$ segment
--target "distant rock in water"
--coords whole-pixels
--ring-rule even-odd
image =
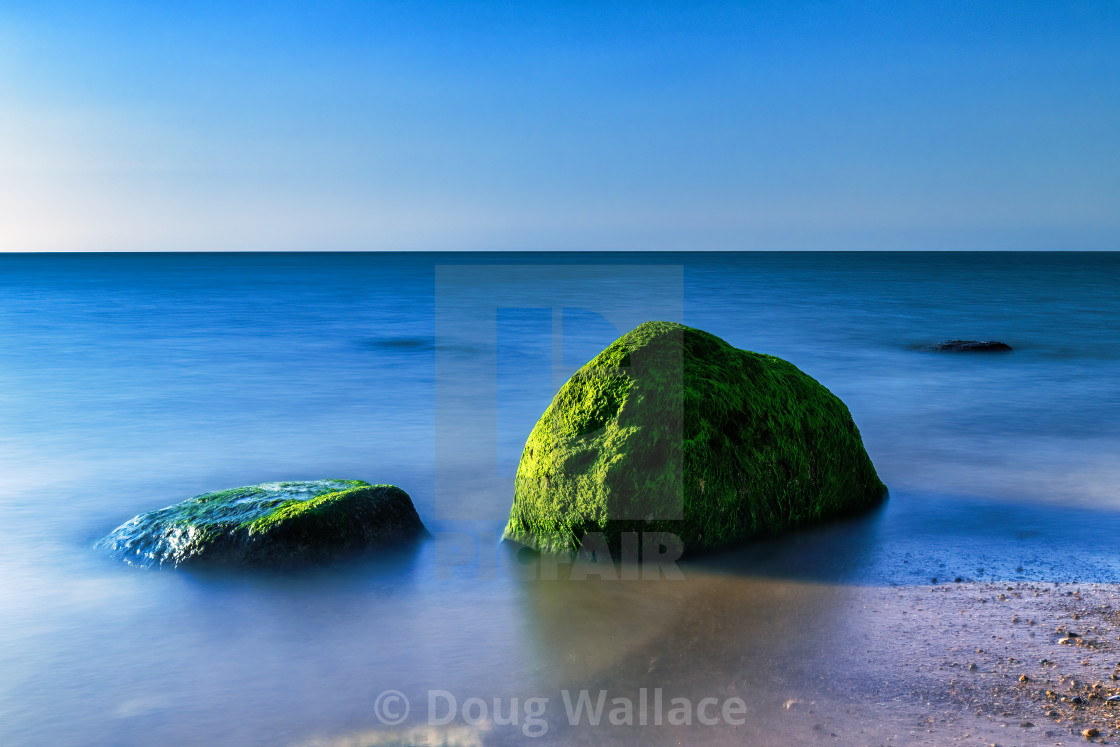
[[[1011,347],[1003,342],[978,340],[950,340],[923,347],[922,350],[929,351],[964,352],[995,352],[1012,351]]]
[[[278,564],[321,561],[386,544],[428,535],[407,493],[393,485],[370,485],[360,480],[316,480],[267,483],[202,494],[168,507],[134,517],[97,543],[96,547],[123,561],[140,566],[178,566],[198,563],[229,564]]]
[[[514,500],[504,538],[543,551],[572,551],[589,542],[627,553],[624,543],[634,541],[633,533],[668,533],[680,539],[685,552],[740,544],[751,538],[867,509],[881,502],[886,492],[864,448],[857,427],[844,403],[819,383],[783,359],[736,348],[707,332],[671,322],[646,322],[618,339],[573,375],[558,392],[528,438],[516,475]]]

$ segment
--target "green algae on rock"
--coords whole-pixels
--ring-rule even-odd
[[[140,566],[177,566],[200,563],[231,564],[275,564],[324,560],[361,551],[379,545],[428,535],[408,495],[393,485],[372,485],[360,480],[326,480],[273,482],[202,494],[168,507],[136,516],[98,542],[96,547],[123,561]]]
[[[750,538],[868,509],[886,495],[846,405],[826,388],[785,360],[739,349],[713,335],[675,322],[646,322],[618,339],[573,375],[561,388],[528,437],[516,475],[514,500],[504,538],[544,551],[576,551],[587,532],[602,533],[612,552],[623,546],[623,533],[660,532],[678,535],[686,552],[735,545]]]

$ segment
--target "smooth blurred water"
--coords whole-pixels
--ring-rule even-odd
[[[926,582],[931,577],[1120,580],[1120,255],[1114,254],[298,254],[0,255],[0,744],[275,744],[375,727],[372,702],[383,689],[523,693],[585,678],[667,633],[681,608],[727,584],[750,585],[763,599],[774,580],[835,586]],[[658,317],[675,299],[650,299],[641,286],[648,268],[679,275],[679,321],[710,331],[735,345],[787,358],[846,401],[892,498],[874,515],[697,562],[687,568],[688,581],[606,592],[599,585],[528,584],[488,570],[512,495],[508,490],[524,439],[563,378],[623,332],[600,313],[606,302],[635,318]],[[131,516],[209,490],[275,479],[355,478],[400,485],[412,495],[425,522],[444,539],[399,556],[292,574],[203,574],[122,568],[91,553],[91,542]],[[437,365],[468,370],[493,357],[493,376],[486,388],[467,378],[457,396],[492,402],[493,441],[437,451]],[[497,309],[488,325],[461,325],[437,338],[438,268],[493,266],[488,283],[452,287],[457,304]],[[920,346],[949,338],[999,338],[1016,349],[1008,354],[934,354]],[[439,459],[462,471],[464,517],[441,510],[434,483]],[[514,287],[502,282],[519,272],[537,280]],[[472,559],[446,574],[447,560]],[[558,311],[548,299],[576,299]],[[494,472],[499,483],[473,479]]]

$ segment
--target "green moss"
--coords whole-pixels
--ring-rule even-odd
[[[735,348],[707,332],[668,322],[649,322],[624,335],[582,368],[562,387],[529,436],[517,471],[514,502],[505,537],[545,550],[576,549],[585,531],[604,532],[612,548],[618,548],[620,532],[660,531],[678,534],[688,550],[736,544],[753,537],[864,509],[880,501],[885,493],[846,406],[823,386],[785,360]]]
[[[381,492],[390,491],[404,492],[395,486],[385,484],[372,485],[361,483],[349,489],[321,494],[307,500],[289,499],[280,503],[266,513],[248,521],[242,522],[236,529],[245,531],[249,535],[266,535],[298,522],[321,525],[325,529],[332,525],[343,524],[351,519],[351,513],[364,499]]]

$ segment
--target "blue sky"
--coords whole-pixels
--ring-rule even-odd
[[[503,249],[1120,249],[1120,3],[1110,2],[471,2],[65,2],[8,0],[0,6],[0,250]]]

